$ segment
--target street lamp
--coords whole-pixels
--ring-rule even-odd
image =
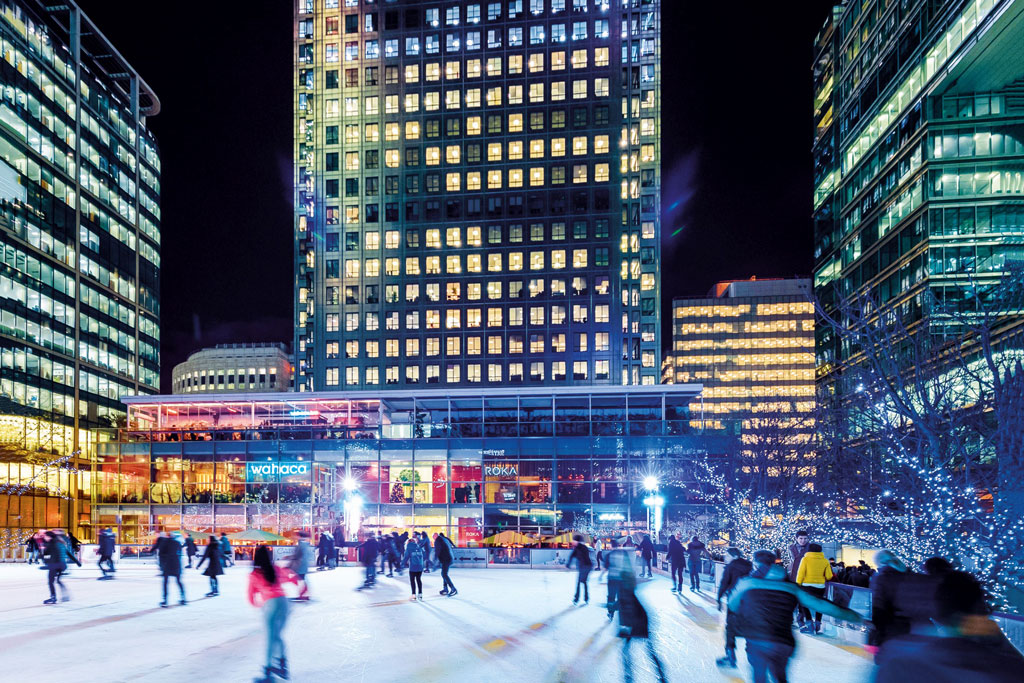
[[[644,505],[648,508],[648,527],[656,541],[659,535],[662,525],[662,512],[665,501],[663,496],[658,494],[659,480],[654,476],[648,476],[643,479],[643,486],[650,493],[643,500]]]

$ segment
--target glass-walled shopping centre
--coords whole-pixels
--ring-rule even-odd
[[[116,441],[100,444],[93,480],[92,525],[116,527],[122,543],[141,542],[160,530],[181,529],[204,533],[258,528],[288,536],[300,530],[338,529],[399,528],[447,532],[462,545],[471,545],[496,532],[512,529],[537,536],[572,529],[646,527],[645,477],[658,477],[667,521],[698,503],[688,483],[689,462],[721,438],[702,433],[700,415],[690,414],[701,385],[676,384],[659,386],[546,389],[439,390],[342,393],[259,394],[195,396],[141,396],[128,398],[129,424]]]

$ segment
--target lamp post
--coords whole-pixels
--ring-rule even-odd
[[[643,481],[643,485],[648,494],[644,499],[643,502],[647,509],[648,528],[652,535],[656,543],[662,526],[662,512],[664,504],[664,498],[658,492],[659,482],[656,476],[646,476]]]
[[[346,537],[350,539],[356,538],[361,524],[361,512],[363,505],[363,500],[362,496],[358,490],[358,483],[350,477],[344,480],[343,487],[346,492],[343,505],[345,521]]]

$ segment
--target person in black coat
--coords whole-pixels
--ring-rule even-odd
[[[359,547],[359,558],[365,569],[366,574],[365,576],[364,587],[370,587],[375,584],[376,576],[376,559],[379,552],[379,545],[375,537],[372,532],[368,532],[364,541]]]
[[[197,554],[198,550],[193,538],[188,534],[185,541],[185,550],[188,561],[187,568],[192,568],[193,558]]]
[[[652,560],[656,559],[653,543],[649,535],[645,534],[638,548],[643,562],[641,566],[641,571],[640,576],[652,577]]]
[[[566,568],[570,569],[573,562],[577,563],[578,575],[573,604],[578,604],[581,584],[583,586],[585,602],[589,604],[589,591],[587,582],[589,574],[593,567],[590,548],[583,542],[583,538],[581,534],[573,534],[573,549],[566,563]]]
[[[206,595],[208,597],[219,596],[218,581],[217,577],[224,573],[222,568],[221,561],[222,554],[220,546],[216,536],[212,535],[209,538],[209,542],[203,555],[196,567],[197,571],[202,566],[203,562],[208,562],[207,569],[202,573],[209,578],[211,589]]]
[[[60,579],[61,574],[67,569],[66,558],[68,550],[54,532],[49,531],[44,534],[45,542],[42,556],[48,570],[48,584],[50,595],[49,599],[45,600],[43,604],[55,604],[57,601],[55,587],[55,583],[61,588],[61,602],[67,602],[70,598],[66,588]]]
[[[691,540],[687,545],[686,550],[689,559],[690,581],[690,587],[691,591],[700,592],[700,572],[702,557],[709,554],[705,545],[697,536],[693,536]]]
[[[617,574],[616,579],[618,584],[617,607],[619,614],[619,627],[618,636],[623,638],[623,670],[625,683],[631,683],[633,679],[633,667],[630,649],[632,638],[645,639],[647,652],[655,667],[660,683],[666,683],[666,677],[651,636],[650,620],[646,611],[636,594],[637,578],[628,561],[620,565],[616,563],[609,571],[609,586],[613,579],[612,574]],[[649,541],[649,537],[644,538]]]
[[[681,542],[681,533],[676,533],[670,539],[668,546],[667,558],[670,562],[673,585],[672,592],[680,592],[682,589],[683,577],[686,557],[684,548]]]
[[[718,610],[722,611],[722,602],[723,596],[728,601],[731,594],[740,579],[750,574],[753,569],[752,563],[744,558],[738,548],[730,546],[727,550],[727,555],[731,559],[724,569],[716,600]],[[715,662],[720,666],[736,667],[736,639],[738,627],[738,618],[735,612],[727,609],[725,629],[725,656]]]
[[[450,597],[456,595],[457,591],[449,576],[449,569],[454,561],[453,544],[441,532],[434,535],[434,546],[435,556],[441,567],[441,574],[443,582],[443,588],[439,593]]]
[[[181,544],[168,533],[159,537],[153,547],[156,552],[160,569],[162,574],[162,592],[163,596],[160,607],[168,607],[168,579],[173,577],[179,589],[181,606],[186,604],[185,591],[180,577],[181,571]]]
[[[99,557],[98,565],[102,573],[100,580],[109,579],[113,578],[112,574],[116,571],[113,564],[112,557],[115,551],[115,538],[113,533],[110,528],[104,528],[100,533],[98,537],[98,546],[97,553]]]

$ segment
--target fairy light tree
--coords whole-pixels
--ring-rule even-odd
[[[878,306],[869,291],[844,299],[831,314],[820,311],[825,322],[851,351],[851,360],[836,379],[842,414],[837,449],[854,467],[846,468],[848,496],[857,522],[847,527],[846,540],[864,545],[890,548],[914,566],[930,556],[942,556],[984,580],[999,608],[1012,609],[1013,593],[1024,584],[1024,534],[1019,511],[1024,439],[1024,375],[1021,371],[1019,338],[1004,333],[1011,307],[1019,312],[1019,278],[1004,278],[1004,283],[985,290],[973,288],[971,297],[952,312],[925,296],[922,316],[908,315],[906,309]]]

